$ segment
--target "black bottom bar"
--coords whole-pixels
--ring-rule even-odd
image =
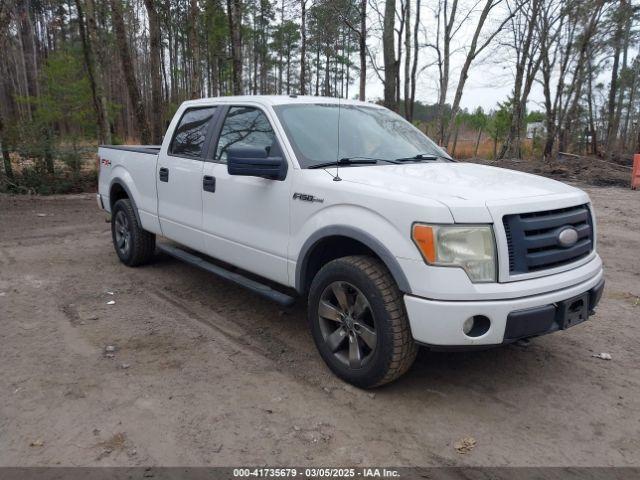
[[[258,294],[284,306],[290,306],[295,302],[295,298],[284,293],[275,290],[264,284],[246,277],[238,273],[231,271],[207,261],[202,258],[185,251],[177,247],[165,244],[157,244],[158,249],[171,256],[233,282]]]

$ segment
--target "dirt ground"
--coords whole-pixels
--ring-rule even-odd
[[[539,158],[523,159],[504,159],[497,161],[482,159],[472,159],[467,161],[517,170],[544,176],[557,180],[569,183],[580,183],[595,186],[616,186],[626,188],[630,186],[632,166],[632,161],[624,157],[609,160],[595,157],[589,157],[565,154],[561,154],[555,160],[545,161]]]
[[[42,198],[0,196],[0,466],[175,465],[396,465],[527,465],[640,466],[640,193],[617,187],[588,187],[598,213],[599,250],[606,264],[607,287],[597,315],[583,325],[520,345],[472,353],[435,353],[422,350],[410,372],[398,382],[372,392],[356,390],[333,377],[317,355],[305,323],[305,308],[302,304],[285,313],[274,304],[197,269],[164,256],[148,267],[130,269],[119,263],[111,245],[109,226],[91,194]],[[476,439],[475,449],[460,455],[453,445],[467,435]],[[592,356],[602,351],[611,354],[610,362]]]

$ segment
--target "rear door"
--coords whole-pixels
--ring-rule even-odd
[[[263,148],[273,155],[282,155],[279,141],[266,111],[256,106],[244,105],[232,105],[224,108],[217,129],[220,133],[214,138],[213,147],[204,166],[204,178],[212,184],[203,192],[203,229],[205,233],[205,247],[208,254],[241,268],[283,284],[288,284],[287,263],[287,252],[289,236],[289,203],[292,176],[290,163],[286,179],[281,181],[255,177],[230,175],[227,170],[227,148],[241,145]]]
[[[157,162],[156,177],[158,200],[158,212],[162,234],[168,238],[202,252],[204,245],[202,230],[202,183],[204,157],[206,157],[218,111],[217,106],[186,107],[174,130],[172,138],[166,150],[161,151]]]

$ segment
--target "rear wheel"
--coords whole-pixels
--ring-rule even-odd
[[[155,250],[155,235],[142,229],[135,214],[133,207],[129,199],[121,199],[115,203],[112,210],[111,225],[113,243],[117,254],[121,262],[129,266],[137,266],[149,262],[153,257]]]
[[[377,259],[366,256],[349,256],[332,261],[323,267],[313,280],[309,295],[309,320],[313,338],[322,357],[332,371],[342,379],[359,387],[368,388],[378,386],[393,381],[407,371],[415,359],[417,348],[411,334],[400,291],[385,266]]]

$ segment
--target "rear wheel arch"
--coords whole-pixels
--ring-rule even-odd
[[[139,215],[138,209],[134,197],[124,181],[119,178],[114,178],[111,182],[109,189],[109,198],[110,210],[113,214],[113,208],[115,204],[118,200],[124,199],[128,199],[131,203],[137,220],[140,225],[142,224]]]
[[[379,259],[389,271],[401,292],[407,293],[411,292],[408,280],[397,260],[384,244],[370,234],[356,227],[336,226],[329,226],[318,230],[307,239],[301,248],[296,268],[295,287],[299,293],[304,294],[308,291],[315,275],[327,263],[338,258],[351,255],[368,255]]]

